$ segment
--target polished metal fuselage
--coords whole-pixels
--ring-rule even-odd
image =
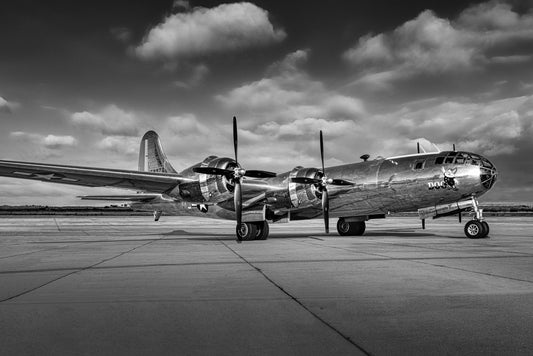
[[[364,216],[394,212],[415,211],[421,208],[460,201],[474,196],[479,197],[491,188],[495,180],[496,170],[490,162],[481,156],[461,152],[466,157],[471,155],[476,158],[467,162],[452,158],[458,153],[446,152],[385,158],[325,168],[326,177],[343,179],[354,183],[350,186],[327,186],[330,197],[330,217],[341,217]],[[275,215],[282,216],[289,213],[292,220],[321,217],[320,193],[311,186],[304,195],[291,195],[291,172],[285,172],[274,178],[258,180],[248,179],[243,183],[244,206],[247,201],[264,205]],[[152,204],[133,204],[132,207],[141,210],[161,210],[167,213],[206,216],[216,218],[234,219],[232,200],[232,193],[228,191],[227,196],[217,195],[217,200],[210,201],[205,199],[205,195],[184,199],[178,195],[172,197],[174,201],[153,202]],[[482,183],[483,173],[492,173],[490,186]],[[303,198],[307,199],[306,203],[297,200]],[[266,190],[257,189],[268,185]],[[441,156],[442,163],[436,163]]]

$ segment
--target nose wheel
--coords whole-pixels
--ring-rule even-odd
[[[474,220],[473,220],[466,222],[464,230],[465,234],[468,238],[475,239],[483,238],[487,237],[488,234],[490,229],[488,223],[484,221]]]

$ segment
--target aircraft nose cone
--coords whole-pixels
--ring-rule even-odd
[[[485,189],[490,190],[495,183],[497,179],[497,175],[498,173],[496,167],[487,159],[483,157],[482,159],[482,163],[480,169],[480,177],[481,183]]]

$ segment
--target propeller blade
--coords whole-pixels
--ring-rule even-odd
[[[235,181],[234,194],[234,202],[236,217],[237,229],[239,229],[242,223],[242,197],[241,184],[240,179],[236,179]],[[239,242],[242,240],[241,236],[237,233],[237,238]]]
[[[340,179],[331,179],[331,181],[327,184],[334,185],[343,186],[350,185],[354,185],[354,183],[346,180]]]
[[[329,197],[328,192],[326,188],[323,188],[322,193],[322,207],[324,220],[325,230],[326,234],[329,234]]]
[[[267,178],[276,177],[277,175],[276,173],[267,171],[255,170],[247,170],[245,174],[246,177],[259,178]]]
[[[238,166],[238,140],[237,125],[237,121],[235,115],[233,118],[233,136],[234,146],[235,160]]]
[[[325,175],[324,157],[324,151],[323,138],[323,134],[321,129],[320,132],[320,149],[321,159],[322,167],[322,171]]]
[[[291,182],[295,183],[304,184],[318,184],[322,182],[322,180],[321,179],[302,177],[293,177],[295,178],[291,178]]]
[[[194,172],[203,174],[218,175],[230,176],[233,174],[233,170],[224,169],[212,167],[196,167],[192,169]]]

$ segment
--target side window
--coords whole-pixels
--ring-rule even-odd
[[[414,166],[414,170],[420,170],[424,168],[425,164],[425,159],[424,161],[420,161],[416,162]]]
[[[455,163],[458,164],[464,164],[465,162],[465,156],[464,158],[463,154],[459,153],[456,157],[455,159]]]
[[[437,157],[435,161],[435,164],[443,164],[444,160],[444,157],[440,156],[442,157]]]

